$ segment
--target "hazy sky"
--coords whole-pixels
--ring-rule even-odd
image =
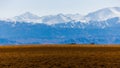
[[[107,7],[120,7],[120,0],[0,0],[0,18],[5,17],[11,17],[21,14],[25,12],[29,12],[28,11],[32,13],[36,14],[40,16],[47,15],[62,13],[68,14],[71,13],[73,14],[78,13],[83,14],[83,15],[96,10]]]

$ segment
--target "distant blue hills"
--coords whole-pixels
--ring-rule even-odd
[[[91,21],[90,24],[87,24],[79,22],[75,22],[74,26],[73,23],[69,22],[68,24],[63,23],[59,24],[52,25],[40,24],[34,24],[22,22],[15,22],[17,23],[10,22],[0,21],[0,43],[1,45],[14,44],[74,44],[92,44],[90,43],[99,44],[120,44],[120,25],[119,18],[118,17],[114,18],[104,21],[99,22]],[[110,25],[106,25],[106,21],[109,24]],[[99,24],[99,25],[97,24],[98,22]]]
[[[85,16],[77,15],[73,15],[67,14],[69,15],[60,14],[53,16],[46,16],[40,17],[32,14],[28,12],[19,16],[17,16],[12,19],[0,20],[0,45],[10,45],[29,44],[120,44],[120,17],[119,12],[120,14],[120,8],[118,7],[114,7],[112,8],[105,8],[89,14]]]

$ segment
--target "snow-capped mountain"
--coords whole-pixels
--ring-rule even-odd
[[[61,14],[57,14],[59,15],[53,15],[45,16],[41,17],[42,22],[45,24],[52,25],[53,24],[66,23],[71,21],[71,18],[66,16],[67,15]]]
[[[94,12],[90,13],[84,17],[86,18],[85,19],[88,21],[102,21],[112,18],[116,17],[120,17],[120,7],[112,7],[110,8],[105,8]]]
[[[27,12],[18,16],[12,17],[14,18],[7,19],[7,21],[17,22],[21,22],[32,23],[41,23],[49,25],[61,23],[65,23],[71,21],[71,18],[68,17],[63,14],[52,15],[44,16],[40,17],[36,15],[29,12]]]
[[[95,12],[89,13],[89,14],[84,16],[80,14],[62,14],[43,16],[41,17],[36,15],[29,12],[16,16],[12,18],[2,20],[1,18],[0,23],[0,44],[69,44],[73,43],[80,44],[88,44],[92,43],[99,44],[120,44],[120,8],[118,7],[114,7],[110,8],[106,8],[99,10]]]
[[[85,22],[84,17],[85,16],[80,14],[76,13],[78,14],[66,14],[67,17],[71,18],[72,21],[79,22],[77,21]]]
[[[32,23],[25,23],[16,22],[16,25],[15,23],[13,27],[13,22],[0,21],[0,42],[1,40],[0,44],[32,44],[69,44],[73,43],[80,44],[88,44],[92,43],[99,44],[120,44],[120,21],[119,23],[120,18],[118,17],[114,17],[116,18],[112,18],[105,21],[95,22],[97,21],[90,21],[88,24],[86,23],[77,22],[61,23],[53,25],[50,25],[39,23],[33,25]]]
[[[97,11],[90,13],[86,15],[76,14],[64,14],[60,13],[62,14],[53,15],[43,16],[41,17],[36,15],[29,12],[27,12],[18,16],[16,16],[12,18],[7,19],[6,21],[20,22],[33,23],[41,23],[49,25],[51,25],[63,23],[74,22],[89,23],[89,21],[104,21],[108,19],[116,17],[120,17],[120,7],[110,7],[112,8],[107,8],[101,9]]]
[[[36,15],[29,12],[27,12],[18,16],[16,16],[8,20],[10,20],[16,22],[25,22],[30,23],[28,22],[36,23],[40,23],[41,21],[40,17]]]

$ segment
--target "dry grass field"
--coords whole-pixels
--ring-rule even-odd
[[[95,45],[97,46],[87,45],[40,45],[42,46],[37,45],[35,46],[31,45],[29,46],[0,46],[0,68],[120,68],[120,46],[103,46]]]

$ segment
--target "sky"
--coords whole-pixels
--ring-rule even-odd
[[[7,18],[16,16],[26,12],[30,12],[39,16],[49,15],[53,15],[61,13],[66,14],[74,14],[78,13],[84,15],[90,12],[92,12],[102,8],[111,7],[120,7],[120,0],[0,0],[0,18]]]

